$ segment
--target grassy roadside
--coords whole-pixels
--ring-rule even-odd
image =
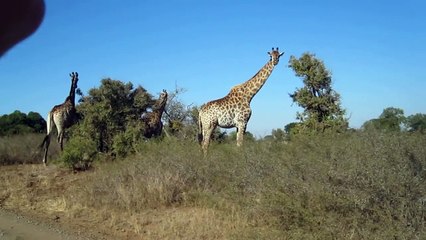
[[[56,166],[43,167],[39,165],[3,166],[0,184],[0,205],[7,208],[26,210],[45,214],[73,224],[77,227],[107,233],[111,236],[134,239],[246,239],[426,239],[426,136],[414,134],[352,133],[341,135],[298,137],[287,143],[267,141],[248,143],[240,150],[232,144],[213,145],[207,157],[203,157],[196,143],[173,140],[143,143],[135,155],[120,160],[96,162],[94,170],[75,174]],[[4,148],[0,148],[0,157],[5,155]]]
[[[40,146],[43,140],[44,135],[40,134],[28,134],[24,135],[18,135],[6,136],[0,137],[0,165],[23,164],[42,163],[42,152],[43,150]],[[48,154],[48,159],[57,158],[60,152],[59,148],[59,144],[57,143],[55,138],[52,138]]]

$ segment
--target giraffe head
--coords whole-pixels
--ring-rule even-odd
[[[168,96],[167,91],[163,89],[163,91],[162,91],[158,100],[155,105],[155,109],[159,109],[164,108],[165,105],[167,101]]]
[[[71,85],[74,90],[77,88],[78,77],[78,73],[76,72],[72,72],[71,74],[70,72],[71,82],[72,80],[72,85]]]
[[[164,103],[167,101],[168,94],[166,90],[164,88],[162,92],[160,95],[161,102]]]
[[[272,51],[267,53],[270,55],[270,61],[272,61],[274,65],[277,65],[279,61],[279,59],[284,53],[285,52],[279,53],[279,49],[277,46],[276,51],[273,47],[272,50]]]

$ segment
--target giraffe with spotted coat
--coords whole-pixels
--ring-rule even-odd
[[[41,145],[44,149],[43,163],[47,166],[47,156],[50,143],[50,139],[54,126],[56,126],[58,136],[57,140],[60,145],[61,152],[63,149],[63,145],[64,131],[73,125],[77,119],[77,115],[75,107],[75,91],[77,87],[78,77],[78,73],[73,71],[70,75],[71,79],[71,85],[70,92],[66,99],[65,99],[64,103],[54,106],[48,114],[47,119],[47,133]]]
[[[280,53],[278,48],[276,49],[272,48],[272,51],[267,53],[270,55],[270,60],[251,78],[247,81],[232,88],[226,97],[211,101],[205,104],[200,108],[198,122],[198,139],[201,145],[203,151],[206,155],[212,133],[217,126],[224,128],[237,128],[237,146],[242,146],[243,142],[243,136],[246,130],[247,124],[251,116],[252,110],[251,112],[250,103],[253,98],[266,82],[275,67],[278,63],[280,58],[285,52]]]

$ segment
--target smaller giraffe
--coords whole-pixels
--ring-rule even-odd
[[[71,79],[71,85],[70,92],[66,99],[65,99],[64,103],[54,106],[48,114],[47,119],[47,133],[41,145],[44,149],[43,163],[47,166],[47,156],[48,150],[50,143],[50,136],[53,130],[54,126],[56,126],[58,136],[57,140],[60,145],[61,152],[63,149],[63,139],[65,130],[73,125],[77,119],[77,115],[75,107],[75,91],[77,87],[78,77],[78,73],[73,71],[70,75]]]
[[[162,132],[163,126],[163,124],[161,120],[163,112],[164,112],[167,101],[168,95],[166,90],[163,90],[159,98],[155,103],[153,106],[153,108],[152,112],[145,113],[142,117],[142,121],[144,122],[145,127],[143,135],[147,138],[156,137],[160,136]]]
[[[212,133],[217,126],[224,128],[237,128],[237,146],[242,146],[243,142],[243,135],[246,130],[247,124],[251,116],[251,112],[250,103],[253,98],[262,87],[272,72],[274,68],[278,63],[280,58],[284,53],[280,53],[278,47],[276,50],[272,47],[272,51],[267,53],[270,55],[270,60],[251,78],[247,81],[232,88],[228,94],[223,98],[211,101],[200,107],[198,122],[199,128],[198,139],[202,147],[204,153],[206,155]]]

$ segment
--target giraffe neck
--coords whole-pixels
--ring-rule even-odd
[[[160,118],[161,118],[164,111],[166,105],[166,101],[163,100],[165,99],[161,99],[161,101],[158,108],[155,108],[153,111],[154,114]]]
[[[161,109],[157,109],[153,111],[152,110],[152,115],[155,119],[163,117],[162,116],[163,111]]]
[[[74,105],[75,107],[75,86],[74,82],[72,82],[69,95],[66,100],[66,101],[70,101],[73,107]]]
[[[241,85],[244,90],[244,94],[248,99],[250,103],[251,100],[257,93],[262,87],[271,74],[274,68],[274,65],[272,61],[268,61],[253,77]]]

